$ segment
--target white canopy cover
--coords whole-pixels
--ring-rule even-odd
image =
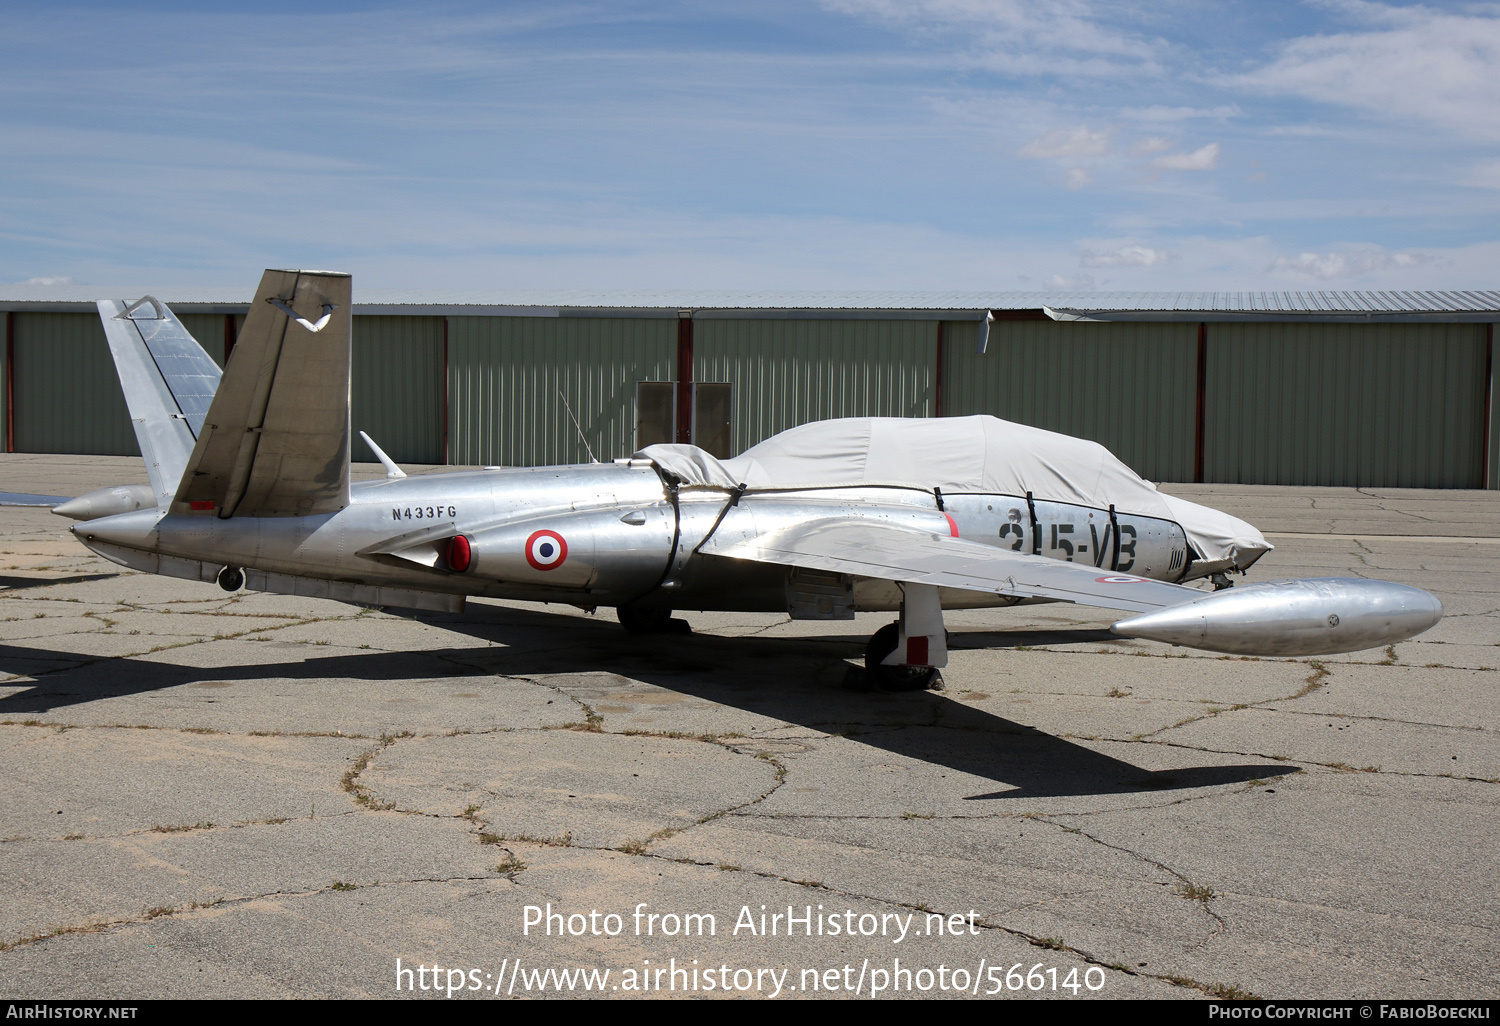
[[[1118,510],[1179,523],[1205,561],[1247,565],[1254,557],[1273,548],[1254,527],[1227,514],[1158,491],[1098,443],[982,415],[950,418],[848,418],[816,422],[793,428],[765,440],[732,459],[720,461],[695,446],[675,444],[653,445],[638,453],[691,486],[733,489],[743,482],[748,490],[835,487],[856,485],[940,488],[946,493],[1034,494],[1037,498],[1104,509],[1113,503]]]

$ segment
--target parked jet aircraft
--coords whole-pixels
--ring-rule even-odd
[[[458,611],[468,595],[614,607],[626,630],[669,630],[673,610],[773,610],[806,619],[850,619],[859,610],[896,610],[900,617],[869,640],[865,663],[890,689],[925,687],[948,659],[942,609],[1060,600],[1127,611],[1115,633],[1230,653],[1301,656],[1350,651],[1402,641],[1436,624],[1442,605],[1425,591],[1388,582],[1348,579],[1281,581],[1207,592],[1182,582],[1246,570],[1272,548],[1253,527],[1227,515],[1157,491],[1095,443],[989,418],[836,420],[795,427],[723,462],[690,445],[656,445],[614,463],[406,475],[365,435],[388,472],[385,480],[351,483],[349,403],[351,284],[347,274],[269,269],[265,274],[223,375],[167,307],[153,298],[98,303],[151,484],[98,490],[55,507],[85,546],[118,564],[151,573],[369,605]]]

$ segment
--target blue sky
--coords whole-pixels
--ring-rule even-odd
[[[1089,289],[1500,288],[1500,3],[1394,4],[1348,0],[1246,3],[1175,0],[866,0],[442,5],[260,4],[33,5],[11,1],[0,26],[0,283],[62,278],[88,284],[252,285],[266,265],[349,269],[364,288]]]

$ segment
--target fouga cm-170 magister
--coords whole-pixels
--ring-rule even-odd
[[[90,550],[133,569],[222,585],[378,606],[459,611],[468,595],[615,608],[628,631],[667,631],[674,610],[776,611],[801,619],[852,619],[857,610],[900,612],[866,647],[866,667],[888,689],[925,687],[948,660],[942,610],[1058,600],[1130,612],[1114,633],[1227,653],[1290,656],[1354,651],[1404,640],[1436,624],[1443,610],[1434,596],[1409,586],[1362,579],[1286,580],[1205,592],[1183,582],[1245,571],[1272,548],[1255,528],[1226,514],[1159,492],[1095,443],[981,416],[937,419],[858,418],[812,423],[781,433],[723,462],[691,445],[655,445],[611,463],[407,475],[364,435],[388,471],[385,479],[351,483],[349,403],[351,280],[342,273],[267,270],[222,373],[165,305],[152,298],[98,304],[149,476],[148,486],[100,489],[56,507]]]

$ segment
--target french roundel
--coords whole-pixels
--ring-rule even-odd
[[[550,530],[538,530],[530,535],[526,542],[525,554],[528,562],[535,570],[544,571],[555,569],[565,561],[568,552],[566,540],[557,532]]]
[[[1108,576],[1095,578],[1098,583],[1115,584],[1138,583],[1145,583],[1146,579],[1134,576],[1118,575],[1116,576]]]

